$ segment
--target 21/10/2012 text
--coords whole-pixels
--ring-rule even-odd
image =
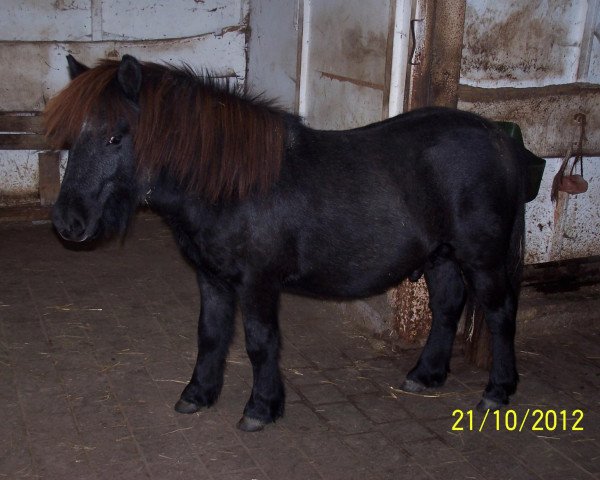
[[[473,410],[467,410],[455,409],[452,413],[452,417],[456,419],[452,426],[451,431],[481,431],[485,428],[491,428],[497,431],[503,430],[520,432],[529,429],[534,432],[575,431],[583,431],[583,421],[584,413],[580,408],[571,411],[550,409],[546,410],[538,409],[527,409],[521,412],[512,409],[504,410],[486,411],[481,419],[476,419]]]

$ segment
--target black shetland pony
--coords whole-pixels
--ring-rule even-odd
[[[406,278],[425,274],[433,317],[432,331],[416,366],[408,374],[402,388],[413,392],[445,383],[453,341],[467,290],[483,309],[492,335],[493,364],[479,409],[497,408],[507,403],[518,382],[514,348],[515,323],[524,236],[525,162],[531,154],[484,118],[468,113],[439,107],[417,110],[366,127],[344,131],[317,131],[304,126],[299,118],[279,111],[266,102],[227,89],[209,76],[200,76],[188,69],[139,62],[128,54],[119,61],[104,61],[90,69],[68,56],[71,83],[48,104],[45,114],[46,134],[55,147],[70,148],[67,170],[52,217],[56,230],[67,241],[82,242],[114,233],[123,233],[136,207],[145,202],[171,226],[183,253],[196,268],[202,299],[198,330],[198,358],[193,374],[174,409],[189,414],[216,402],[222,388],[225,361],[233,331],[235,305],[238,301],[243,315],[247,351],[253,367],[253,388],[238,427],[248,431],[258,430],[284,414],[284,390],[278,363],[280,344],[278,305],[281,292],[287,289],[334,298],[358,298],[380,293]]]

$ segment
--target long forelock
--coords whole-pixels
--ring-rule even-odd
[[[67,87],[49,101],[43,115],[46,137],[50,146],[56,149],[68,149],[78,137],[84,125],[97,122],[101,119],[107,129],[112,129],[121,117],[133,122],[134,112],[124,95],[119,92],[116,81],[116,73],[118,66],[118,62],[104,61],[96,67],[81,74],[71,81]]]

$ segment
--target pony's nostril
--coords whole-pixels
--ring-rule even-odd
[[[76,217],[74,218],[73,218],[69,227],[70,234],[72,239],[77,239],[82,237],[85,231],[85,226],[80,218]]]
[[[69,241],[80,242],[86,240],[87,236],[86,233],[87,225],[77,208],[61,208],[57,206],[54,210],[53,215],[53,222],[57,232],[64,239]]]

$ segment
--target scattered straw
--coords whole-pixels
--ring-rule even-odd
[[[45,308],[50,309],[51,309],[59,311],[103,311],[103,309],[101,308],[80,308],[74,307],[74,304],[70,303],[69,304],[52,306],[48,306]]]
[[[552,440],[560,440],[560,437],[549,436],[537,435],[535,436],[538,438]]]
[[[130,351],[130,349],[125,349],[118,352],[116,353],[119,355],[146,355],[145,353],[141,352]]]
[[[182,431],[189,430],[193,428],[194,427],[188,427],[184,428],[181,428],[177,429],[161,434],[163,436],[168,435]]]
[[[389,388],[394,392],[399,393],[404,395],[421,397],[430,398],[453,397],[459,397],[467,395],[471,395],[472,393],[471,391],[461,392],[452,392],[438,393],[428,394],[416,392],[409,392],[390,386]]]
[[[118,366],[125,365],[119,361],[113,364],[103,367],[100,371],[102,373],[107,372]]]

